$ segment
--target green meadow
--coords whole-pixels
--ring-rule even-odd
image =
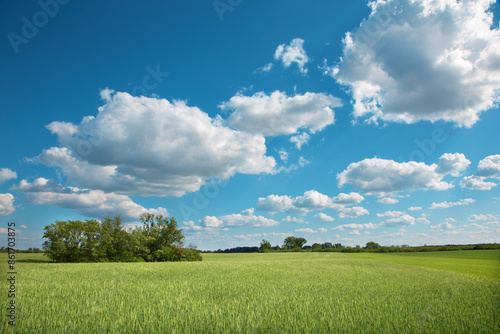
[[[6,254],[0,254],[1,266],[1,333],[361,333],[500,333],[500,249],[449,252],[376,254],[372,253],[347,254],[305,252],[249,254],[203,254],[202,262],[122,263],[50,263],[40,254],[17,254],[16,295],[16,328],[7,324],[8,287]]]

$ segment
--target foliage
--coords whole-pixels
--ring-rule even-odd
[[[45,254],[55,262],[118,262],[143,260],[149,262],[178,261],[187,261],[202,260],[197,249],[187,249],[182,247],[182,241],[184,237],[181,230],[177,228],[177,221],[173,218],[168,218],[161,215],[143,214],[141,220],[143,225],[133,230],[125,230],[120,217],[108,218],[100,222],[96,220],[76,221],[58,221],[45,227],[43,238],[47,239],[43,244]]]
[[[365,247],[367,249],[379,249],[380,247],[380,245],[378,243],[371,241],[367,243]]]
[[[306,245],[307,240],[305,238],[299,237],[290,236],[286,238],[285,238],[283,246],[284,249],[289,249],[300,250],[305,243]]]
[[[260,242],[259,252],[267,252],[271,251],[272,247],[270,242],[264,239]]]

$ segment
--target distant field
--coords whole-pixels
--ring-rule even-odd
[[[464,251],[446,251],[430,252],[408,253],[387,253],[383,254],[377,253],[348,253],[352,258],[361,259],[384,261],[400,264],[442,270],[488,278],[492,278],[500,280],[500,250],[474,250],[472,251],[466,250]]]
[[[38,254],[18,254],[17,275],[17,320],[16,333],[172,333],[330,333],[334,332],[357,333],[500,333],[500,279],[497,274],[500,263],[499,251],[458,251],[451,252],[388,254],[296,253],[238,254],[204,254],[203,262],[175,263],[132,263],[64,264],[43,263],[43,257]],[[7,308],[6,255],[0,254],[2,287],[0,302],[3,311]],[[0,333],[14,333],[2,311]]]

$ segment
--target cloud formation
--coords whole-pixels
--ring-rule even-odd
[[[17,177],[17,173],[7,168],[4,168],[0,169],[0,183],[2,183],[9,180],[18,178]]]
[[[292,198],[287,195],[280,196],[276,195],[271,195],[267,197],[258,199],[257,209],[263,211],[274,213],[280,213],[280,212],[305,214],[311,211],[326,209],[328,208],[340,211],[344,209],[346,205],[352,205],[357,204],[364,200],[364,197],[355,192],[348,194],[342,193],[335,197],[331,198],[314,190],[310,190],[305,192],[303,196],[299,196]]]
[[[103,90],[101,94],[105,101],[97,116],[87,116],[78,124],[63,122],[53,122],[46,127],[57,136],[61,147],[54,147],[44,151],[32,161],[59,168],[70,182],[80,187],[131,195],[154,196],[181,196],[186,193],[196,191],[210,179],[227,179],[237,173],[248,174],[274,173],[276,164],[274,158],[266,156],[266,147],[264,137],[233,130],[223,126],[220,118],[213,119],[196,107],[188,107],[184,101],[176,101],[172,103],[165,99],[134,97],[126,93]]]
[[[454,123],[460,126],[470,127],[478,121],[480,113],[493,107],[499,98],[500,84],[500,29],[493,27],[493,14],[488,10],[495,0],[464,1],[444,0],[384,0],[368,2],[372,9],[370,16],[361,23],[358,29],[345,35],[343,53],[339,65],[333,68],[326,68],[325,72],[331,75],[341,84],[349,87],[354,101],[354,116],[374,123],[379,120],[412,123],[423,120],[434,122],[440,120]]]
[[[338,186],[341,187],[346,184],[351,184],[356,189],[368,194],[372,194],[381,197],[385,195],[402,191],[419,190],[446,190],[452,188],[453,184],[443,181],[444,177],[449,174],[456,176],[466,168],[470,163],[463,154],[457,153],[453,154],[445,154],[439,158],[439,164],[426,165],[425,163],[411,161],[401,163],[391,160],[377,158],[365,159],[359,162],[351,163],[344,171],[337,175]]]
[[[285,68],[290,67],[293,63],[297,64],[299,69],[302,74],[307,74],[307,69],[305,66],[309,60],[309,59],[303,47],[304,40],[299,38],[294,38],[289,45],[283,44],[279,45],[276,50],[274,56],[275,60],[279,61],[281,60]]]
[[[284,92],[276,91],[268,95],[263,92],[257,92],[253,96],[235,95],[229,101],[221,103],[219,107],[223,110],[230,110],[231,114],[227,120],[227,124],[231,127],[237,130],[256,135],[271,136],[287,135],[299,133],[299,129],[310,131],[312,133],[320,131],[329,125],[334,123],[334,112],[332,108],[338,107],[342,105],[339,99],[328,94],[318,93],[306,93],[302,95],[296,95],[292,97],[288,97]]]
[[[6,194],[0,194],[0,216],[10,215],[11,214],[15,212],[15,209],[13,205],[14,200],[14,196],[13,195],[9,193],[4,193]]]
[[[22,179],[18,186],[13,187],[13,189],[22,192],[25,196],[24,202],[28,203],[42,205],[46,204],[72,210],[78,213],[88,217],[100,219],[110,216],[120,216],[127,221],[138,219],[142,213],[148,212],[168,216],[168,211],[162,207],[147,209],[132,201],[128,196],[111,193],[106,193],[100,190],[96,190],[80,189],[76,187],[65,187],[55,181],[42,178],[38,178],[31,183]]]
[[[478,190],[491,190],[492,188],[497,186],[497,183],[485,180],[497,177],[500,175],[500,155],[492,155],[485,158],[479,162],[477,172],[471,176],[464,177],[461,181],[459,185],[463,188]]]
[[[456,202],[449,202],[445,201],[441,203],[432,202],[434,203],[432,203],[429,209],[443,209],[452,207],[457,206],[462,206],[471,204],[475,202],[475,200],[471,198],[465,198],[467,199],[463,199]]]

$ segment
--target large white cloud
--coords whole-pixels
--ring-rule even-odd
[[[6,194],[0,194],[0,216],[9,215],[15,212],[15,209],[13,205],[14,200],[14,196],[13,195],[9,193],[4,193]]]
[[[273,136],[295,134],[301,129],[308,130],[312,133],[322,130],[327,126],[334,123],[334,112],[332,108],[337,107],[342,105],[339,99],[330,95],[321,93],[312,93],[308,92],[303,95],[296,95],[292,97],[288,97],[285,92],[276,91],[268,95],[262,92],[256,93],[252,96],[235,95],[229,101],[222,103],[219,107],[223,110],[231,110],[232,112],[227,121],[230,126],[238,130],[254,134],[260,134],[266,136]]]
[[[0,183],[2,183],[8,180],[14,179],[17,178],[17,173],[7,168],[3,168],[1,169],[0,170]]]
[[[472,126],[479,118],[480,112],[490,109],[499,100],[500,82],[500,29],[492,28],[493,14],[487,10],[496,0],[391,0],[387,1],[377,0],[369,3],[373,9],[370,16],[362,22],[356,32],[349,32],[345,35],[343,54],[339,65],[326,71],[340,83],[350,88],[354,101],[354,116],[376,121],[380,120],[413,123],[421,120],[436,121],[441,120],[453,122],[460,126]]]
[[[289,67],[294,63],[296,63],[302,74],[306,74],[308,69],[304,67],[309,60],[309,59],[303,47],[304,40],[300,38],[294,38],[289,45],[283,44],[279,45],[276,50],[274,56],[275,60],[281,60],[285,68]]]
[[[365,159],[359,162],[351,163],[346,170],[337,175],[338,185],[341,187],[348,183],[353,185],[353,187],[363,192],[380,196],[397,192],[411,190],[425,190],[429,189],[438,190],[445,190],[453,187],[453,184],[443,181],[443,178],[448,174],[457,175],[467,167],[470,163],[463,154],[456,153],[454,154],[444,154],[439,160],[439,164],[426,165],[425,163],[411,161],[401,163],[391,160],[377,158]]]
[[[310,190],[305,192],[303,196],[299,196],[292,198],[286,195],[279,196],[277,195],[271,195],[267,197],[258,199],[257,209],[263,211],[274,213],[284,212],[289,213],[298,213],[305,214],[311,211],[326,209],[342,210],[347,205],[352,205],[357,204],[363,201],[365,197],[353,192],[349,194],[342,193],[335,197],[331,198],[326,195],[322,194],[315,190]]]
[[[496,177],[500,175],[500,155],[492,155],[485,158],[479,162],[477,172],[471,176],[464,177],[460,183],[460,187],[477,190],[491,190],[492,188],[497,186],[497,183],[490,181],[486,181],[487,179]]]
[[[180,196],[188,192],[196,191],[209,179],[228,178],[237,173],[249,174],[274,173],[276,164],[274,158],[266,156],[265,137],[232,130],[224,126],[220,118],[213,119],[196,107],[189,107],[182,101],[176,101],[172,103],[165,99],[134,97],[126,93],[105,90],[101,92],[106,104],[99,108],[98,116],[87,116],[78,124],[54,122],[46,126],[52,133],[57,134],[60,146],[46,150],[39,156],[33,159],[46,165],[59,167],[70,182],[82,187],[130,195]]]
[[[106,193],[100,190],[96,190],[80,189],[76,187],[65,187],[55,181],[42,178],[38,178],[31,183],[22,179],[18,186],[12,188],[25,194],[25,202],[35,204],[43,205],[48,204],[62,208],[69,209],[86,216],[99,219],[109,216],[120,216],[126,220],[133,220],[138,218],[143,213],[148,212],[168,216],[168,211],[164,208],[147,209],[132,201],[128,196],[111,193]]]

